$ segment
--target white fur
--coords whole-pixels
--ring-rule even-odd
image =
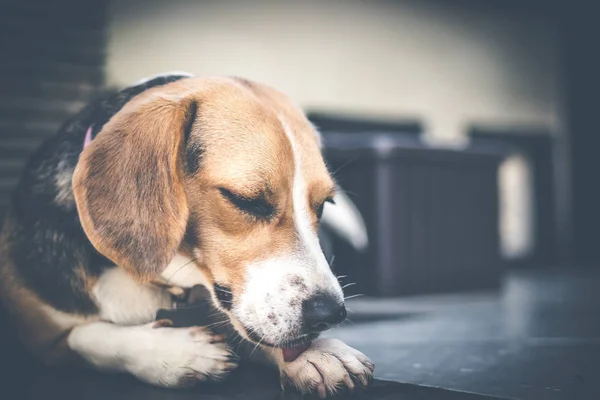
[[[107,270],[102,274],[93,288],[92,292],[99,309],[101,319],[123,325],[135,325],[153,321],[159,308],[171,308],[172,304],[171,295],[166,291],[151,285],[142,285],[131,278],[123,269],[116,267]]]
[[[332,294],[338,294],[341,303],[343,300],[343,293],[339,284],[332,272],[320,246],[319,240],[317,234],[313,229],[311,225],[311,217],[309,211],[308,197],[307,188],[303,173],[302,157],[300,151],[297,146],[292,132],[289,126],[281,116],[280,121],[292,148],[294,156],[293,206],[295,222],[299,235],[303,249],[300,249],[304,263],[310,269],[316,269],[317,274]]]
[[[290,257],[274,258],[248,266],[248,278],[242,295],[234,308],[234,313],[243,325],[252,329],[272,345],[281,340],[290,339],[300,330],[302,314],[301,301],[308,293],[304,294],[289,285],[290,276],[301,276],[306,279],[304,271],[297,271],[301,261]],[[276,325],[269,318],[270,314],[275,315]],[[291,306],[291,302],[296,300],[296,306]],[[306,282],[307,285],[316,283],[315,282]]]
[[[319,148],[322,149],[323,145],[323,138],[320,131],[319,131],[318,127],[311,123],[311,125],[315,134]],[[301,110],[301,107],[297,106],[298,110],[302,111]]]
[[[294,156],[294,176],[292,197],[294,218],[298,241],[294,250],[287,254],[273,254],[268,258],[247,266],[246,284],[233,309],[233,313],[243,325],[251,329],[272,345],[295,338],[300,334],[302,311],[301,307],[302,301],[322,291],[338,298],[339,303],[343,303],[343,293],[337,280],[331,271],[320,246],[317,235],[311,226],[306,183],[304,179],[301,154],[294,139],[293,133],[281,116],[280,120],[292,148]],[[301,281],[302,285],[292,285],[293,281]]]
[[[94,299],[100,311],[100,316],[102,320],[113,322],[122,325],[136,325],[153,321],[158,310],[162,308],[167,309],[172,307],[172,297],[168,291],[150,284],[145,285],[137,282],[128,275],[125,270],[116,267],[107,270],[102,274],[92,289]],[[199,284],[209,287],[207,280],[192,259],[181,254],[177,254],[160,276],[170,285],[185,288],[190,288]]]
[[[350,347],[337,339],[318,339],[313,342],[310,347],[295,360],[291,362],[284,362],[281,356],[277,355],[275,360],[282,374],[290,384],[303,393],[316,392],[322,398],[344,387],[353,390],[356,384],[365,387],[372,378],[374,367],[371,361],[362,353]],[[354,382],[351,376],[356,377]]]
[[[72,188],[72,177],[74,168],[68,164],[65,160],[62,160],[58,163],[54,178],[57,191],[55,199],[55,203],[60,206],[66,207],[70,207],[74,206],[74,196]]]
[[[127,372],[150,384],[165,387],[174,387],[189,386],[199,380],[223,378],[235,365],[227,358],[232,354],[224,342],[214,343],[214,336],[203,328],[153,328],[151,324],[125,327],[103,322],[95,322],[74,328],[68,339],[69,346],[92,365],[101,370]]]
[[[107,270],[100,276],[92,291],[99,310],[101,322],[84,323],[74,328],[68,338],[69,347],[98,369],[112,371],[129,372],[145,382],[158,386],[169,387],[189,386],[200,380],[223,378],[236,364],[227,359],[232,353],[222,339],[218,340],[206,329],[197,327],[187,328],[153,328],[153,321],[159,308],[171,308],[171,296],[167,291],[152,285],[141,284],[132,279],[123,269],[116,267]],[[172,261],[172,269],[190,260],[180,255]],[[185,281],[185,275],[177,276],[178,281]]]
[[[211,287],[210,283],[204,274],[198,267],[195,261],[191,258],[178,253],[169,264],[166,269],[162,272],[161,276],[166,283],[185,288],[190,288],[197,285],[202,285],[208,288]]]

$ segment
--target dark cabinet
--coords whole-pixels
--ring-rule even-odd
[[[426,147],[414,135],[384,134],[325,134],[325,156],[336,179],[355,203],[365,219],[370,241],[369,250],[360,255],[340,243],[335,244],[336,259],[334,267],[338,275],[348,275],[347,280],[357,282],[356,291],[369,295],[386,296],[497,287],[500,283],[501,269],[499,247],[497,171],[502,154],[491,149],[469,147],[459,150],[438,149]]]

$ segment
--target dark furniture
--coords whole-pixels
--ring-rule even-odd
[[[483,127],[473,127],[468,134],[474,144],[482,142],[504,147],[510,152],[524,155],[528,161],[532,176],[532,197],[533,247],[527,255],[515,259],[505,260],[510,267],[549,267],[557,264],[565,255],[567,251],[564,234],[562,236],[558,225],[559,219],[557,204],[558,199],[557,168],[556,139],[546,130],[540,129],[536,130],[515,128],[511,129],[491,129]]]
[[[339,244],[336,253],[335,269],[337,274],[348,275],[348,281],[357,282],[356,291],[371,295],[386,296],[495,287],[499,285],[501,272],[499,254],[497,170],[502,154],[491,147],[470,147],[460,150],[439,149],[427,147],[414,135],[379,133],[342,133],[324,132],[326,159],[337,180],[355,203],[365,218],[370,240],[370,248],[366,254],[356,254]]]

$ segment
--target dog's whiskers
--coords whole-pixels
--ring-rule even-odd
[[[355,157],[347,161],[330,174],[334,177],[335,177],[338,172],[343,168],[345,167],[350,163],[354,162],[359,159],[359,157]],[[348,194],[349,192],[346,190],[344,190],[344,193]]]
[[[209,316],[208,314],[208,318],[210,318],[214,317],[218,315],[222,315],[223,316],[225,315],[222,311],[218,310],[214,310]]]
[[[345,297],[344,296],[344,300],[346,300],[362,296],[365,296],[362,294],[354,294],[356,295],[352,295]]]
[[[341,290],[342,288],[342,290],[351,286],[356,285],[356,282],[351,282],[353,283],[344,284],[346,285],[342,286]]]
[[[235,341],[231,343],[232,348],[235,348],[241,345],[245,340],[246,339],[235,330],[232,332],[238,337],[234,338]]]
[[[262,336],[258,343],[257,343],[253,349],[250,353],[249,356],[253,356],[252,355],[256,350],[265,338],[266,337]]]
[[[225,325],[229,323],[229,320],[227,319],[225,320],[219,321],[206,325],[202,325],[207,328],[213,327],[214,328]]]

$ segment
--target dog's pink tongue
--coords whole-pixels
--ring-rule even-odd
[[[310,344],[311,343],[305,343],[307,344],[302,344],[296,347],[282,348],[283,357],[285,362],[292,362],[302,353],[309,348]]]

